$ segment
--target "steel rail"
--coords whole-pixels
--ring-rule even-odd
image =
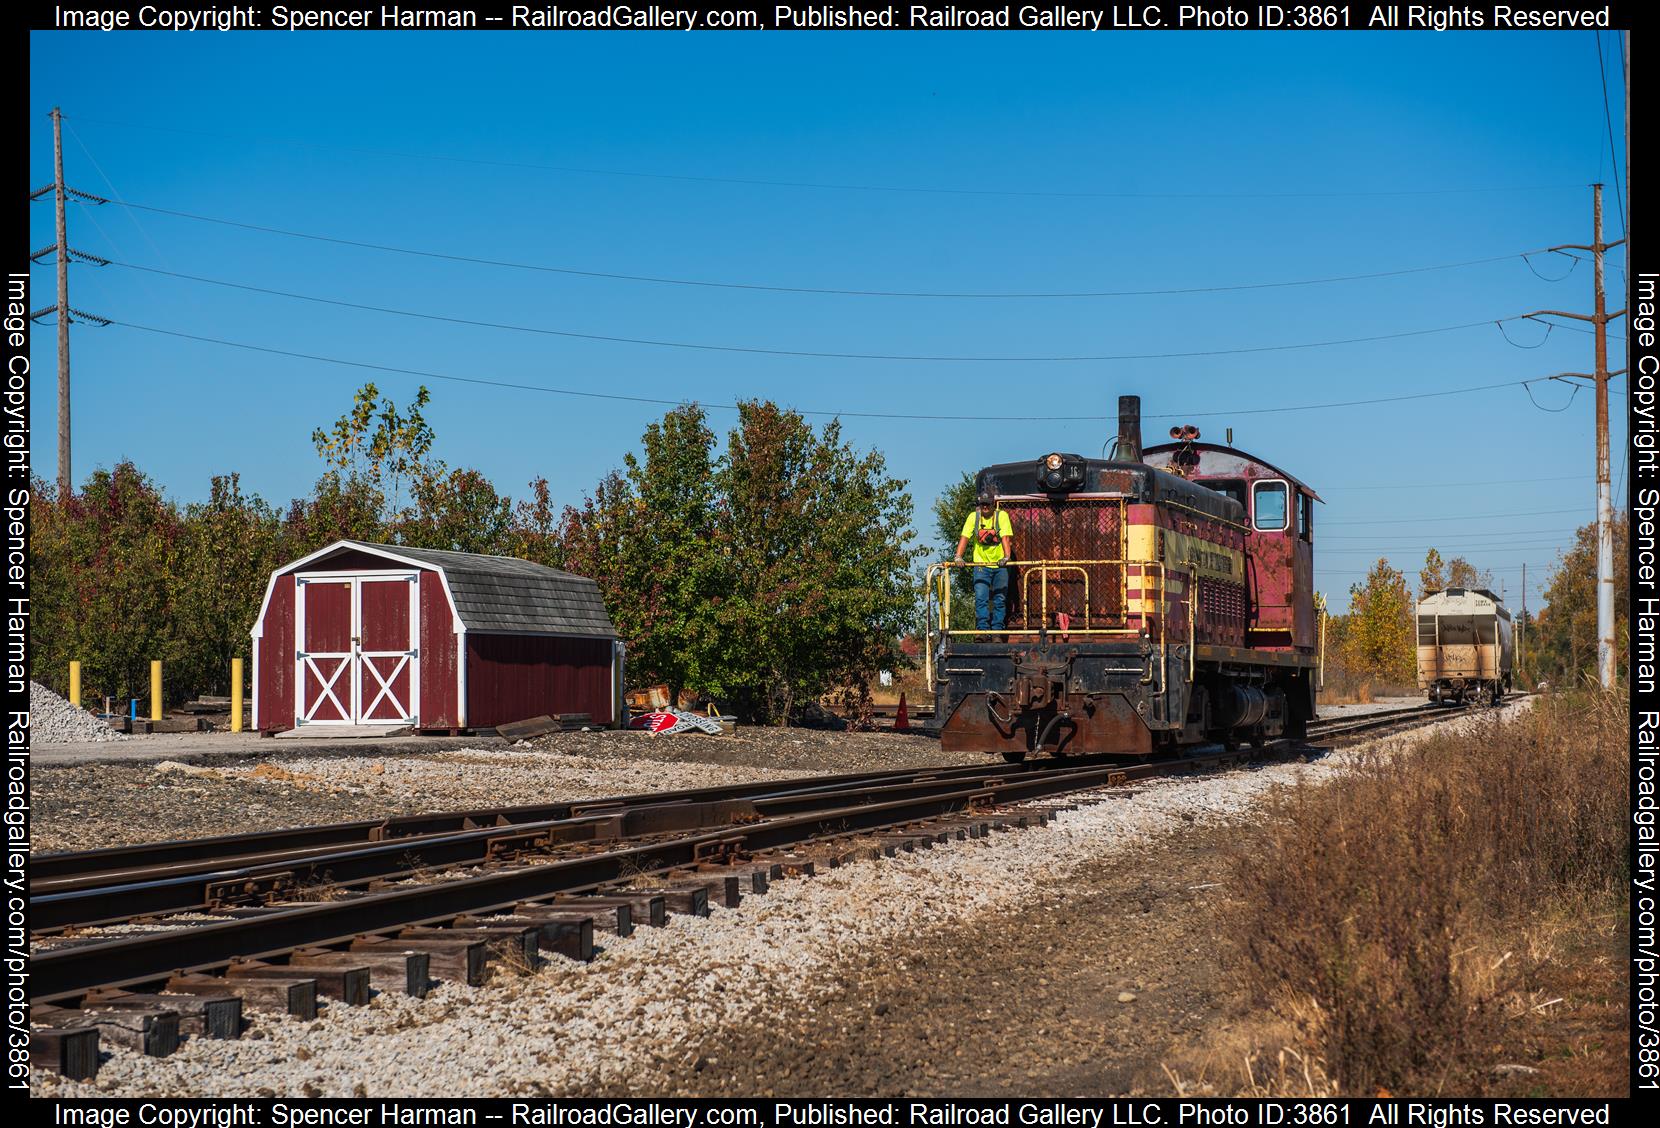
[[[70,888],[69,879],[83,878],[107,881],[136,870],[158,871],[198,864],[203,870],[325,853],[350,845],[413,839],[423,836],[571,818],[585,813],[675,802],[700,802],[786,794],[887,780],[984,772],[986,765],[958,765],[804,777],[797,780],[774,780],[549,804],[536,804],[401,816],[286,829],[40,855],[31,860],[30,889]]]
[[[388,826],[364,822],[306,829],[310,832],[338,831],[344,845],[209,858],[144,869],[102,870],[31,883],[31,918],[36,931],[109,924],[145,915],[207,910],[237,899],[237,890],[276,892],[322,883],[339,889],[421,870],[491,861],[504,841],[528,844],[529,836],[538,836],[537,846],[621,840],[716,825],[733,819],[806,812],[828,805],[872,802],[943,780],[971,780],[1119,762],[1111,756],[1015,764],[913,769],[775,782],[628,796],[612,800],[409,817],[396,821],[405,828],[471,826],[460,832],[431,831],[387,837],[381,834],[360,845],[362,828]],[[1440,706],[1417,706],[1367,716],[1321,729],[1332,734],[1374,728],[1410,717],[1442,713]],[[242,845],[255,835],[162,845],[200,846],[212,842]],[[552,811],[563,816],[520,822],[513,817]],[[297,832],[279,831],[268,837],[281,840]],[[115,850],[78,855],[109,857]],[[745,792],[760,792],[747,802],[740,798]]]
[[[919,822],[964,811],[1025,801],[1244,761],[1244,752],[1222,751],[1138,764],[1054,761],[1036,772],[1008,764],[964,779],[960,775],[863,790],[864,798],[880,800],[792,813],[788,810],[828,799],[846,800],[849,792],[779,797],[771,817],[583,855],[431,884],[371,893],[344,900],[272,908],[251,917],[49,949],[35,954],[31,962],[32,999],[39,1001],[68,1000],[97,987],[130,987],[158,981],[178,972],[220,971],[236,960],[280,958],[301,947],[339,945],[365,935],[428,924],[443,924],[462,916],[507,911],[522,903],[723,859]],[[1373,726],[1411,721],[1406,710],[1368,719]],[[1448,719],[1465,713],[1459,710],[1411,711],[1417,715]],[[728,803],[728,813],[747,804]]]
[[[794,815],[440,883],[374,893],[352,899],[275,909],[256,916],[37,952],[31,963],[32,997],[39,1002],[101,987],[121,987],[156,981],[176,973],[218,970],[239,959],[275,958],[301,947],[342,943],[365,934],[452,920],[457,916],[505,911],[524,901],[583,890],[641,875],[691,866],[713,857],[798,846],[815,838],[836,837],[933,818],[973,808],[1031,800],[1241,758],[1225,752],[1183,761],[1126,766],[1108,765],[1036,773],[1018,780],[938,781],[932,793]]]
[[[597,808],[568,818],[481,828],[455,833],[353,846],[333,851],[162,876],[117,875],[113,882],[87,878],[40,894],[31,886],[30,926],[38,932],[113,924],[141,916],[209,910],[234,901],[246,890],[282,895],[313,885],[341,889],[440,867],[479,864],[497,859],[506,847],[511,851],[628,840],[728,825],[757,819],[869,804],[937,790],[940,786],[982,785],[1007,779],[1118,761],[1097,756],[1087,761],[1047,761],[1013,772],[987,764],[942,773],[932,770],[908,773],[910,778],[845,787],[816,782],[812,787],[749,798]]]

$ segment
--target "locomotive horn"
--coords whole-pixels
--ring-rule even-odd
[[[1142,462],[1142,446],[1140,422],[1140,403],[1138,395],[1119,396],[1118,405],[1119,426],[1117,460],[1127,462]]]

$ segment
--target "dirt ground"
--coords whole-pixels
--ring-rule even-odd
[[[1202,832],[1113,856],[1088,878],[1038,886],[1021,909],[935,932],[911,949],[868,952],[836,1001],[809,1014],[788,1014],[710,1039],[686,1074],[672,1079],[666,1090],[715,1095],[843,1095],[1084,1096],[1172,1092],[1161,1066],[1171,1044],[1204,1031],[1230,996],[1212,930],[1217,852],[1231,832]]]
[[[839,1094],[851,1096],[1067,1096],[1329,1094],[1328,1083],[1315,1068],[1311,1087],[1295,1052],[1279,1058],[1295,1032],[1249,998],[1230,971],[1231,948],[1216,935],[1216,910],[1226,891],[1227,860],[1245,832],[1223,826],[1193,831],[1112,856],[1087,877],[1037,886],[1021,909],[939,931],[910,949],[866,953],[832,1005],[725,1032],[705,1042],[691,1066],[668,1078],[663,1093],[718,1096]],[[1490,1052],[1493,1066],[1450,1073],[1446,1092],[1509,1097],[1613,1096],[1629,1092],[1624,923],[1605,917],[1565,923],[1551,934],[1557,950],[1527,1000],[1557,1000],[1551,1008],[1518,1007]]]

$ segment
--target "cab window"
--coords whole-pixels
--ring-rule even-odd
[[[1263,531],[1281,531],[1287,527],[1288,508],[1287,483],[1278,481],[1255,483],[1253,490],[1253,510],[1254,528]]]
[[[1312,523],[1312,508],[1313,498],[1304,494],[1299,496],[1299,537],[1305,541],[1311,541]]]
[[[1234,500],[1240,504],[1243,509],[1246,505],[1246,493],[1244,480],[1234,479],[1206,479],[1198,483],[1210,489]]]

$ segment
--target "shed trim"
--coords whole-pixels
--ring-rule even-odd
[[[303,568],[310,563],[342,549],[362,551],[394,562],[419,571],[435,571],[438,575],[452,614],[452,625],[457,634],[465,633],[448,580],[442,567],[397,554],[369,542],[342,539],[273,571],[268,581],[266,593],[251,637],[261,637],[266,613],[277,577]]]

